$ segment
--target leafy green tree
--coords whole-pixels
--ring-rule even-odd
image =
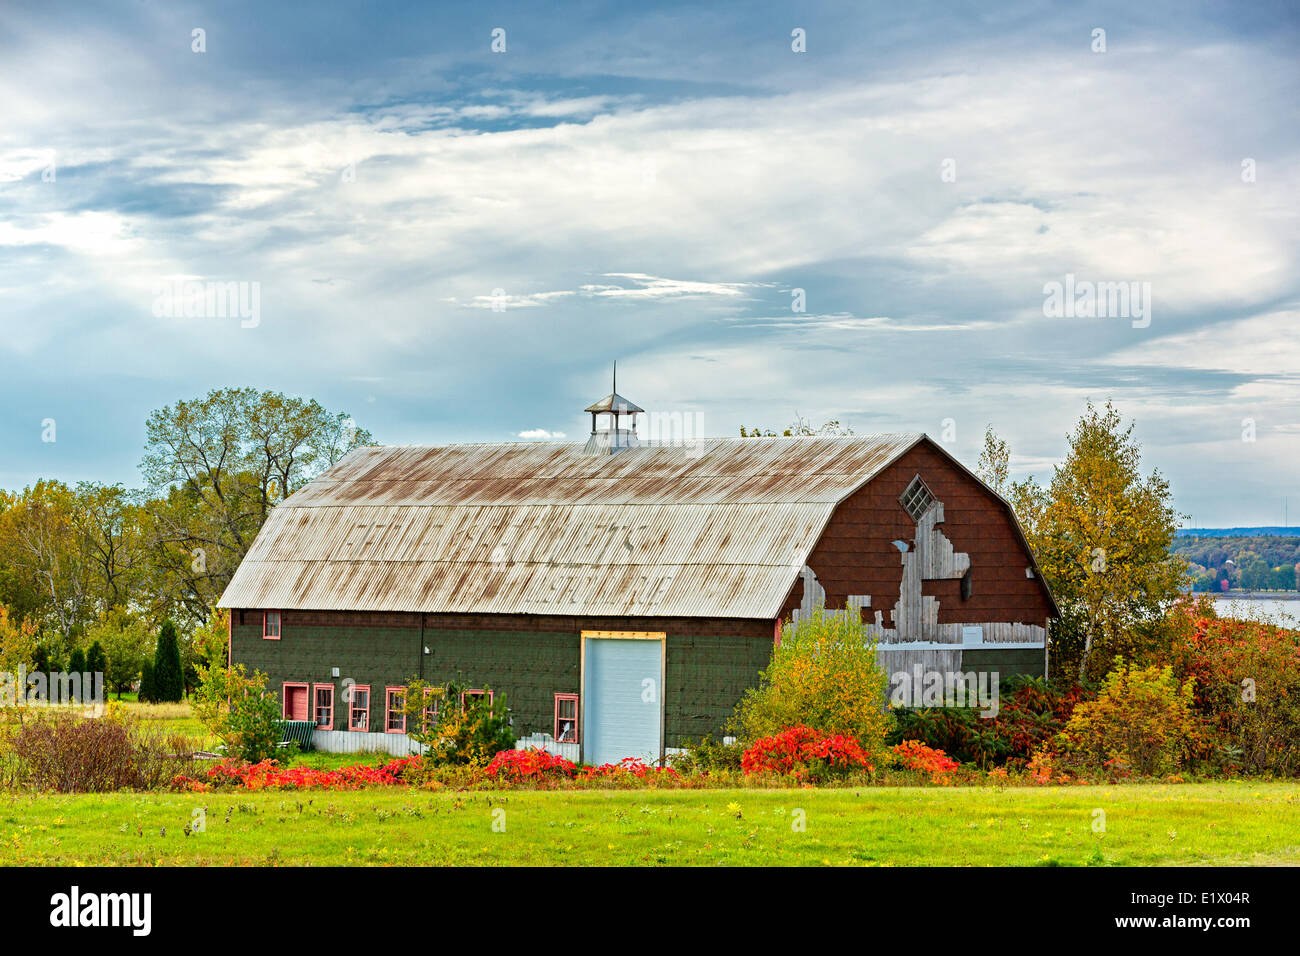
[[[86,658],[85,653],[79,648],[75,648],[70,655],[68,669],[70,673],[81,673],[87,671]]]
[[[282,719],[279,701],[275,695],[266,691],[267,675],[255,671],[250,677],[243,664],[230,665],[227,657],[226,626],[229,611],[214,610],[195,634],[196,664],[199,680],[191,700],[195,715],[214,737],[221,741],[228,754],[254,763],[281,754],[278,746],[282,735]]]
[[[86,654],[86,670],[92,674],[105,674],[105,681],[107,681],[107,658],[105,650],[99,640],[93,640]]]
[[[88,630],[88,639],[102,647],[105,659],[104,670],[106,686],[121,698],[122,693],[129,690],[141,673],[142,666],[149,655],[149,631],[143,619],[132,617],[119,609],[104,615]]]
[[[182,665],[177,630],[174,622],[169,619],[163,622],[157,643],[153,665],[151,686],[153,699],[162,702],[178,702],[182,700],[184,693]]]
[[[92,576],[92,597],[97,608],[103,610],[131,605],[138,597],[147,572],[142,508],[138,500],[140,493],[126,490],[119,484],[110,485],[82,482],[76,487],[76,503],[80,516],[77,527]]]
[[[157,586],[176,600],[195,623],[204,620],[274,506],[353,449],[374,443],[369,432],[356,426],[345,413],[329,413],[315,401],[247,388],[226,388],[152,412],[146,425],[147,443],[141,469],[154,497],[147,504],[149,536]]]
[[[142,703],[155,701],[154,665],[152,660],[145,659],[141,666],[140,673],[140,680],[137,692],[137,700]]]

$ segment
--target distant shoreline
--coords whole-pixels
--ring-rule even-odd
[[[1300,526],[1259,526],[1255,527],[1207,528],[1182,528],[1176,530],[1175,537],[1182,538],[1191,537],[1195,538],[1204,537],[1216,538],[1221,537],[1295,537],[1300,536]]]
[[[1218,600],[1262,600],[1285,601],[1300,601],[1300,591],[1252,591],[1231,590],[1222,592],[1188,592],[1196,594],[1208,594]]]

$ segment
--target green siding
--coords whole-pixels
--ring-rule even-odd
[[[425,628],[422,642],[419,628],[327,626],[301,626],[285,623],[280,641],[262,640],[260,625],[232,628],[233,660],[268,674],[270,686],[278,690],[285,681],[333,684],[336,689],[335,729],[346,729],[341,692],[345,677],[372,688],[371,728],[383,729],[384,686],[406,684],[414,676],[435,682],[456,681],[505,693],[517,735],[552,732],[555,693],[579,693],[580,649],[579,633]],[[757,683],[759,671],[769,664],[771,641],[739,637],[669,635],[667,641],[665,704],[665,744],[674,748],[688,739],[719,732],[745,690]],[[330,677],[332,667],[339,667],[339,679]],[[430,655],[421,654],[422,644],[429,646]]]
[[[1032,649],[1023,649],[1000,647],[991,647],[982,649],[965,648],[962,652],[962,667],[964,671],[988,672],[997,672],[1002,679],[1017,675],[1040,677],[1044,676],[1046,664],[1046,650],[1042,648]]]
[[[426,659],[425,679],[441,683],[449,680],[492,688],[496,692],[504,692],[513,717],[513,729],[517,735],[553,732],[555,693],[578,693],[580,658],[578,636],[558,633],[511,631],[437,630],[427,629],[424,634],[431,653]]]
[[[235,626],[231,635],[233,660],[268,675],[268,686],[279,693],[284,682],[307,682],[311,684],[332,684],[335,688],[334,730],[347,729],[346,704],[342,697],[343,681],[350,678],[356,685],[369,685],[371,689],[370,727],[375,730],[384,730],[385,686],[406,684],[418,667],[419,629],[378,627],[353,628],[283,625],[280,641],[262,639],[260,619],[256,626]],[[331,677],[332,667],[339,667],[340,678]],[[314,691],[309,698],[309,706],[314,706]]]
[[[772,651],[771,641],[740,637],[696,636],[675,636],[669,632],[667,640],[665,715],[665,744],[669,747],[683,746],[686,740],[719,733],[747,688],[758,685],[760,671],[769,665]]]

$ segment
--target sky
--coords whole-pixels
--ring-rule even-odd
[[[988,424],[1011,444],[1013,478],[1048,479],[1086,402],[1112,401],[1135,426],[1145,465],[1167,475],[1189,527],[1277,524],[1300,521],[1300,14],[1293,3],[1019,3],[477,4],[37,3],[5,2],[0,29],[0,487],[19,488],[42,477],[136,484],[149,411],[220,387],[245,385],[315,398],[393,444],[585,438],[591,422],[581,409],[608,393],[615,359],[620,393],[656,415],[684,414],[707,437],[837,418],[858,432],[926,432],[973,466]],[[235,290],[230,307],[192,302],[192,291]],[[1096,309],[1075,298],[1088,283],[1109,284]]]

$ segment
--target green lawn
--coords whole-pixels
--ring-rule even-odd
[[[685,791],[437,792],[390,790],[285,793],[41,796],[0,795],[0,864],[306,864],[919,865],[1136,865],[1250,863],[1300,863],[1300,783],[1234,783],[1103,787],[981,789],[739,790]],[[205,807],[206,831],[187,835],[183,831],[198,807]],[[1094,833],[1095,810],[1105,811],[1105,833]]]

